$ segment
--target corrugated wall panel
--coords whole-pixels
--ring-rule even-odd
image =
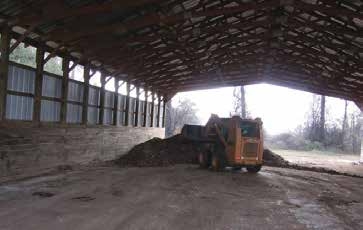
[[[75,83],[77,82],[71,82],[71,80],[68,84],[68,92],[67,99],[70,101],[79,102],[83,102],[83,96],[84,88],[83,84]]]
[[[61,106],[60,102],[45,100],[41,100],[41,118],[40,116],[41,121],[52,122],[56,122],[60,121],[60,110]]]
[[[113,121],[113,110],[111,109],[104,109],[104,113],[103,124],[111,125]]]
[[[11,65],[9,65],[8,76],[7,89],[10,90],[20,92],[30,93],[34,94],[35,80],[35,71]]]
[[[44,74],[43,77],[42,92],[42,96],[52,97],[57,98],[61,98],[62,92],[61,93],[62,87],[62,80],[58,78],[54,77]]]
[[[100,104],[100,90],[101,89],[97,88],[90,87],[89,90],[89,99],[88,104],[90,105],[94,105],[99,106]]]
[[[88,109],[88,113],[87,115],[88,119],[88,123],[91,124],[98,124],[99,122],[99,108],[89,106]]]
[[[105,94],[105,101],[104,106],[106,107],[113,108],[114,104],[114,94],[115,93],[106,91]]]
[[[130,126],[133,126],[134,124],[134,120],[136,108],[136,99],[131,97],[130,96],[130,100],[129,115],[129,120],[128,122]]]
[[[14,95],[7,94],[6,101],[6,118],[8,119],[23,120],[32,120],[33,115],[33,111],[34,99],[31,97],[18,96]]]
[[[82,119],[82,106],[68,103],[67,106],[67,122],[72,123],[81,123]]]

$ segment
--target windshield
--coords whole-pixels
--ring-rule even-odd
[[[240,125],[241,131],[242,138],[243,137],[248,137],[255,138],[259,138],[260,136],[258,123],[252,122],[242,121]]]

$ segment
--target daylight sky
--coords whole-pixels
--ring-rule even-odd
[[[305,92],[267,84],[250,85],[245,87],[246,91],[246,95],[247,109],[253,118],[257,117],[261,117],[265,128],[269,134],[277,134],[288,131],[293,131],[299,125],[305,122],[308,109],[312,101],[313,94]],[[173,99],[173,105],[177,105],[178,101],[183,98],[188,98],[197,104],[198,111],[198,115],[201,120],[202,124],[206,123],[212,112],[222,117],[228,117],[233,108],[233,87],[224,88],[178,93]],[[344,112],[344,100],[335,98],[327,97],[326,104],[328,119],[332,120],[341,119]],[[353,102],[349,102],[348,109],[349,112],[359,111]]]

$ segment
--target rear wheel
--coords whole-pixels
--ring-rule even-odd
[[[247,166],[246,168],[249,173],[258,173],[260,171],[262,166],[260,165],[257,165],[253,166]]]
[[[198,155],[198,160],[200,168],[207,168],[209,167],[209,163],[208,154],[203,152],[200,152]]]
[[[211,163],[211,167],[213,171],[220,171],[224,169],[225,167],[224,162],[221,158],[221,157],[216,154],[213,154],[212,156]]]

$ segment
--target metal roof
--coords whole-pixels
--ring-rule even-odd
[[[131,1],[119,0],[5,0],[0,2],[0,16],[8,25],[21,27],[32,32],[31,40],[51,41],[64,49],[60,53],[75,53],[84,60],[100,63],[104,69],[116,76],[138,86],[152,88],[165,94],[173,94],[180,91],[266,82],[321,94],[339,97],[363,103],[363,1],[359,0],[350,1],[346,0],[261,0],[257,1],[241,0],[183,0],[135,0]]]

